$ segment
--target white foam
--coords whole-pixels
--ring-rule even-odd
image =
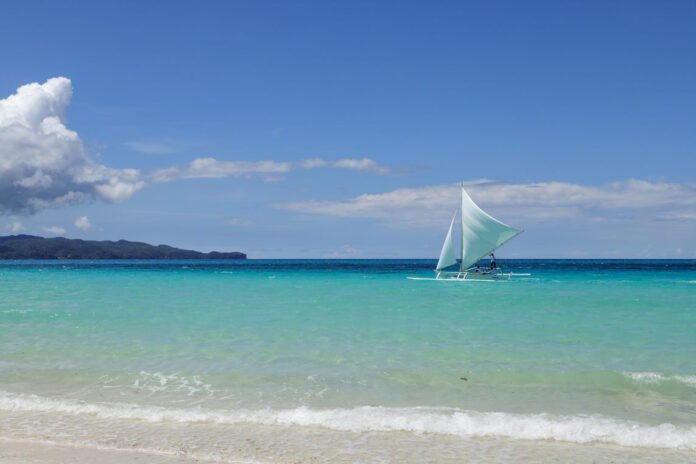
[[[144,390],[150,393],[156,393],[166,391],[183,392],[190,396],[200,393],[211,395],[213,392],[212,386],[202,381],[200,377],[196,375],[189,377],[176,374],[164,374],[159,372],[151,373],[142,370],[139,377],[133,382],[132,387],[136,389]]]
[[[669,379],[662,374],[654,372],[630,372],[622,372],[623,375],[637,382],[650,383],[660,383]]]
[[[171,392],[184,393],[188,396],[201,395],[213,395],[214,391],[211,385],[203,381],[199,375],[188,376],[177,374],[166,374],[158,372],[151,373],[145,371],[141,371],[138,377],[133,380],[130,384],[124,385],[121,376],[103,376],[99,379],[104,383],[104,388],[128,388],[139,391],[142,391],[152,395],[163,392]]]
[[[692,386],[696,387],[696,375],[674,375],[673,379],[679,382]]]
[[[671,381],[683,384],[689,386],[696,387],[696,375],[668,375],[657,372],[622,372],[623,375],[638,383],[656,384]]]
[[[397,431],[476,437],[502,437],[526,440],[554,440],[578,443],[605,442],[626,446],[696,450],[696,427],[677,426],[667,423],[655,426],[597,416],[556,416],[545,414],[513,414],[498,412],[480,412],[449,408],[402,408],[364,407],[315,410],[304,407],[281,410],[268,409],[256,410],[209,410],[200,408],[180,409],[113,403],[98,404],[48,398],[0,391],[0,410],[13,411],[54,412],[63,414],[90,415],[103,419],[128,419],[152,422],[210,423],[225,424],[253,423],[266,425],[313,426],[342,431],[359,432],[380,431],[384,432]]]

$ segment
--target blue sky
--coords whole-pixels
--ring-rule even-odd
[[[532,2],[440,2],[23,2],[2,8],[0,98],[10,98],[22,86],[64,76],[70,84],[28,89],[18,111],[42,116],[17,139],[12,130],[18,119],[0,115],[0,138],[13,137],[0,154],[7,159],[0,171],[2,233],[16,232],[98,239],[131,239],[199,249],[242,250],[255,257],[436,257],[457,197],[448,198],[453,185],[464,179],[481,207],[527,232],[501,250],[503,256],[558,257],[696,257],[696,52],[696,3],[690,1]],[[65,145],[39,127],[41,118],[56,116],[80,141]],[[52,103],[38,104],[31,91]]]

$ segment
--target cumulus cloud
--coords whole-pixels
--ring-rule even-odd
[[[65,77],[51,78],[43,84],[35,83],[25,85],[17,89],[16,93],[0,101],[0,214],[32,214],[47,208],[59,207],[95,198],[99,198],[108,202],[120,202],[129,198],[144,185],[138,170],[110,168],[96,162],[88,156],[77,133],[67,128],[65,113],[72,97],[71,81]]]
[[[195,159],[183,167],[170,167],[157,170],[150,175],[151,179],[156,182],[166,182],[179,179],[194,178],[219,178],[258,174],[263,175],[283,174],[295,169],[313,169],[324,168],[345,169],[370,172],[383,175],[390,173],[389,169],[380,165],[370,158],[329,160],[318,158],[311,158],[295,162],[284,162],[267,160],[254,162],[242,161],[225,161],[210,157]]]
[[[43,227],[44,232],[45,232],[52,235],[58,235],[62,236],[66,233],[66,229],[63,228],[58,226],[52,226],[48,227]]]
[[[91,230],[92,226],[91,222],[88,217],[84,216],[81,216],[75,220],[74,224],[77,228],[81,230],[86,231]]]
[[[550,220],[569,218],[604,220],[628,214],[639,214],[658,219],[663,216],[673,219],[694,217],[696,213],[696,185],[678,184],[630,179],[598,186],[593,186],[560,182],[522,183],[499,183],[488,180],[469,181],[464,184],[471,196],[482,206],[505,215],[504,219],[511,218],[527,221]],[[299,212],[341,217],[368,218],[425,225],[440,225],[456,208],[459,184],[449,184],[414,188],[406,188],[378,194],[366,194],[340,201],[307,201],[277,204],[278,208]]]
[[[144,177],[138,169],[116,169],[98,163],[86,153],[79,135],[67,127],[66,112],[72,97],[72,82],[63,76],[47,80],[44,84],[33,83],[22,86],[12,95],[0,101],[0,214],[30,215],[45,209],[65,206],[97,198],[112,203],[126,201],[149,182],[163,182],[189,178],[218,178],[248,175],[258,175],[269,182],[294,169],[309,169],[328,168],[356,170],[386,175],[391,171],[369,158],[350,158],[335,160],[313,158],[295,162],[273,161],[229,161],[208,157],[195,159],[185,166],[174,166],[156,170]],[[133,141],[127,144],[130,149],[144,153],[164,153],[172,150],[168,143],[147,141]]]

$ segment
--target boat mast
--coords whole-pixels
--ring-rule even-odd
[[[464,235],[463,231],[464,223],[463,207],[464,195],[464,191],[463,180],[461,183],[461,188],[460,203],[459,207],[460,211],[460,234],[461,238],[460,242],[460,263],[459,267],[460,269],[460,273],[464,271],[463,267],[464,247]]]

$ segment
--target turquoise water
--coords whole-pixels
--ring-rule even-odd
[[[280,412],[294,411],[287,424],[358,430],[394,430],[472,435],[461,417],[491,431],[482,435],[583,442],[598,440],[620,445],[696,449],[696,261],[548,261],[508,261],[508,269],[533,274],[510,282],[474,283],[411,281],[406,276],[431,277],[432,261],[253,261],[233,263],[199,262],[16,262],[0,264],[0,411],[84,414],[76,405],[90,405],[103,420],[130,418],[149,421],[156,412],[160,420],[191,421],[190,411],[215,412],[194,421],[283,423]],[[523,434],[513,420],[530,422]],[[625,427],[639,432],[625,442]]]

